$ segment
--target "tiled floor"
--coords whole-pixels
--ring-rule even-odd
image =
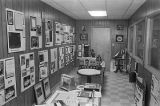
[[[129,82],[128,74],[122,73],[106,72],[105,73],[105,79],[103,88],[102,93],[101,106],[135,106],[134,101],[134,90],[132,86]]]
[[[131,83],[129,83],[129,81],[128,74],[124,73],[119,73],[121,72],[116,73],[112,72],[105,72],[105,75],[103,88],[102,93],[101,106],[135,106],[134,101],[134,90]],[[76,75],[76,77],[81,77],[79,76],[75,73],[77,71],[73,71],[75,72],[70,73]],[[85,77],[81,78],[81,80],[83,80],[85,82],[84,80],[86,80]],[[92,80],[94,80],[93,78]]]

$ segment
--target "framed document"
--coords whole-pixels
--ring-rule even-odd
[[[51,93],[50,87],[49,78],[47,78],[42,81],[43,83],[44,93],[46,99]]]
[[[44,94],[42,86],[42,83],[40,82],[38,83],[34,86],[35,95],[36,99],[38,105],[45,101]]]

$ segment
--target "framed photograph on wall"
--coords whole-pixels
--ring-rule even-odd
[[[42,81],[43,83],[44,93],[46,99],[51,93],[50,87],[49,78],[47,78]]]
[[[13,25],[13,11],[11,11],[7,10],[7,19],[8,25]]]
[[[124,36],[122,35],[116,35],[116,42],[124,42]]]
[[[80,40],[88,40],[88,34],[86,33],[81,33],[80,36]]]
[[[36,100],[38,105],[44,102],[45,101],[44,94],[42,86],[42,82],[37,83],[34,87],[35,94]]]
[[[71,89],[71,82],[73,77],[70,76],[66,74],[62,74],[61,77],[61,87],[59,87],[65,90],[68,91]]]
[[[30,21],[31,31],[36,31],[36,17],[30,16]]]

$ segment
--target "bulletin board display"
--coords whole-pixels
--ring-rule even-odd
[[[34,57],[34,53],[28,53],[24,54],[21,54],[20,57],[20,61],[21,75],[21,92],[25,91],[26,90],[35,84],[35,64]]]
[[[15,68],[15,61],[14,57],[9,57],[11,58],[1,59],[0,60],[0,105],[4,105],[6,103],[10,101],[16,97],[17,97],[16,87],[16,83]]]
[[[59,47],[59,69],[63,68],[65,65],[64,58],[65,54],[64,51],[64,47]]]
[[[68,44],[75,43],[75,28],[71,26],[64,24],[59,23],[61,22],[55,22],[56,28],[55,34],[56,36],[55,44],[58,45],[64,44]]]
[[[68,65],[69,64],[71,59],[70,58],[70,54],[71,50],[70,52],[70,46],[65,46],[65,64]]]
[[[57,22],[55,22],[55,27],[56,25],[55,30],[56,30],[55,33],[56,38],[55,39],[55,44],[57,45],[61,45],[62,41],[61,28],[61,23]]]
[[[39,81],[40,81],[48,76],[49,72],[48,67],[48,50],[41,50],[43,51],[38,51],[39,67]]]
[[[19,11],[11,10],[13,9],[6,8],[6,16],[7,30],[8,46],[8,53],[23,51],[24,51],[26,46],[24,45],[26,45],[25,32],[25,24],[24,13]]]
[[[51,68],[50,66],[51,74],[52,74],[58,70],[58,61],[57,48],[52,48],[54,49],[50,49],[51,57]]]
[[[41,17],[38,17],[30,16],[30,45],[31,51],[33,49],[37,49],[42,48],[42,21]]]
[[[53,21],[46,19],[45,20],[45,47],[52,47],[53,45],[53,30],[54,32],[53,28],[54,30],[53,25]]]

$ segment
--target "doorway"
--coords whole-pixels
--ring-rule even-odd
[[[102,60],[103,58],[106,64],[106,69],[109,70],[110,68],[111,52],[111,45],[110,32],[110,28],[91,28],[91,48],[94,49],[94,50],[97,55],[100,54],[102,58]]]

